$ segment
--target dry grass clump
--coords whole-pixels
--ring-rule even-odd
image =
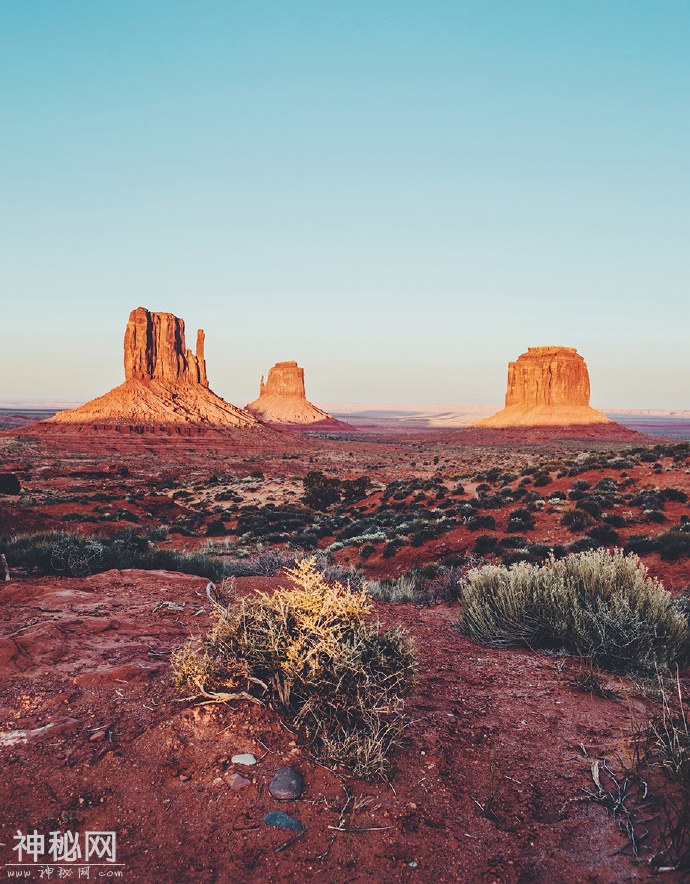
[[[617,672],[650,672],[687,658],[690,645],[688,621],[671,603],[671,598],[660,582],[649,577],[646,568],[635,555],[624,555],[622,551],[595,550],[568,556],[559,560],[551,559],[541,566],[520,562],[509,567],[489,565],[469,572],[464,590],[464,603],[460,626],[463,632],[491,647],[525,646],[578,655],[605,669]]]
[[[333,764],[342,764],[361,777],[385,776],[390,768],[390,754],[401,738],[403,727],[403,696],[410,690],[415,674],[414,646],[401,629],[383,630],[365,619],[372,609],[365,593],[337,583],[328,586],[313,559],[304,559],[287,572],[293,588],[241,599],[231,606],[217,609],[215,624],[202,643],[189,642],[174,656],[173,665],[178,686],[197,698],[220,702],[238,698],[264,701],[285,715],[307,736],[319,758]]]
[[[653,860],[654,866],[690,872],[690,722],[683,699],[680,681],[677,675],[676,680],[677,701],[667,692],[662,684],[662,711],[650,724],[647,732],[652,763],[659,762],[671,782],[671,787],[663,790],[661,797],[662,821],[662,849]]]

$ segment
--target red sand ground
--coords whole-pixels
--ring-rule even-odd
[[[659,707],[625,681],[607,679],[619,695],[606,700],[573,687],[580,664],[526,652],[486,650],[461,636],[453,626],[458,608],[379,605],[376,612],[385,624],[402,623],[417,641],[421,678],[407,705],[410,723],[392,784],[370,784],[331,772],[311,761],[307,750],[270,710],[238,703],[234,708],[194,708],[178,701],[170,678],[169,652],[209,624],[204,579],[163,572],[113,571],[83,579],[21,577],[0,588],[0,862],[11,861],[12,834],[19,830],[115,829],[126,882],[222,882],[229,881],[618,882],[648,879],[647,854],[634,863],[626,839],[603,808],[584,800],[593,757],[608,757],[619,771],[633,732]],[[604,439],[565,443],[553,438],[477,437],[474,431],[363,433],[324,438],[284,436],[284,445],[272,450],[243,443],[239,436],[168,437],[83,433],[37,436],[25,430],[0,439],[4,471],[18,471],[25,492],[20,502],[6,497],[0,507],[0,534],[57,527],[89,533],[133,526],[127,522],[62,522],[66,513],[85,514],[95,507],[83,497],[99,489],[114,495],[108,506],[128,508],[138,516],[137,529],[168,523],[191,507],[159,490],[164,481],[179,486],[217,474],[301,477],[314,468],[344,477],[366,474],[383,483],[405,477],[470,472],[496,465],[516,470],[538,458],[616,445]],[[415,549],[408,546],[386,561],[377,553],[365,564],[371,576],[400,573],[415,565],[470,548],[477,534],[460,527]],[[299,765],[307,784],[302,801],[282,803],[271,800],[266,787],[277,766],[287,761]],[[648,463],[629,470],[637,488],[669,485],[690,489],[690,478],[683,468],[656,475]],[[307,832],[283,852],[275,852],[292,834],[263,825],[263,815],[271,809],[285,809],[307,825]],[[232,755],[246,750],[258,756],[251,786],[236,794],[228,785]],[[690,583],[689,562],[665,563],[650,555],[645,564],[675,592]],[[545,508],[527,539],[565,541],[574,539]],[[280,578],[238,579],[238,593],[279,586]],[[186,604],[182,613],[151,612],[161,599]],[[174,546],[196,548],[205,538],[173,536]],[[544,495],[573,485],[568,477],[540,490]],[[499,536],[511,507],[493,511]],[[617,471],[597,470],[580,476],[594,482]],[[667,503],[670,524],[688,508]],[[362,566],[353,548],[337,554]],[[641,533],[662,532],[666,525],[644,525]],[[26,731],[26,741],[12,742],[15,731]]]
[[[0,827],[6,843],[17,829],[116,830],[125,881],[253,881],[614,882],[645,880],[650,872],[644,861],[632,862],[624,837],[602,807],[583,801],[593,757],[617,758],[647,705],[627,684],[609,680],[622,691],[614,700],[594,697],[571,686],[577,664],[524,652],[487,650],[462,637],[452,625],[456,612],[444,607],[378,606],[383,623],[402,623],[416,638],[421,678],[406,708],[411,720],[392,784],[371,784],[335,774],[312,762],[307,751],[270,710],[250,705],[196,708],[175,701],[167,654],[208,624],[203,579],[165,572],[113,571],[83,579],[18,579],[0,591],[5,639],[0,643],[2,739],[7,743],[17,731],[27,732],[25,740],[1,746]],[[307,784],[300,802],[276,802],[266,788],[276,767],[287,762],[298,765]],[[292,833],[264,826],[262,818],[271,809],[287,810],[308,827],[304,836],[281,853],[275,851]],[[252,751],[260,762],[248,771],[253,783],[239,793],[229,789],[228,775],[248,769],[230,764],[232,754]],[[238,592],[280,585],[280,578],[238,580]],[[160,600],[184,603],[183,613],[151,612]],[[359,800],[359,809],[340,815],[349,793]],[[10,861],[10,845],[5,844],[1,861]]]

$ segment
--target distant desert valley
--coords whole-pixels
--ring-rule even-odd
[[[296,353],[279,354],[257,379],[255,400],[231,405],[215,388],[202,330],[189,348],[183,318],[138,306],[125,320],[123,383],[74,409],[5,403],[0,410],[0,732],[2,832],[15,832],[30,818],[38,829],[116,830],[127,881],[624,882],[656,878],[681,882],[690,874],[690,412],[593,409],[586,356],[567,343],[526,341],[523,354],[508,354],[504,404],[377,404],[309,401],[309,373]]]

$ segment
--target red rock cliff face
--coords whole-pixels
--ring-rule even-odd
[[[198,330],[196,354],[186,348],[184,320],[169,313],[151,312],[140,306],[130,313],[124,340],[124,363],[126,379],[159,380],[172,383],[198,384],[208,387],[204,354],[204,331]]]
[[[550,426],[564,426],[613,423],[605,415],[589,406],[590,392],[589,374],[584,359],[574,348],[550,346],[546,347],[531,347],[514,362],[509,363],[507,390],[504,409],[479,423],[483,427]]]
[[[131,312],[124,336],[124,363],[126,380],[120,386],[74,410],[59,413],[44,424],[83,424],[95,429],[114,427],[136,432],[162,425],[193,425],[199,427],[238,428],[258,428],[259,424],[254,416],[225,401],[209,389],[204,353],[204,331],[198,331],[195,354],[186,347],[184,321],[170,313],[155,312],[139,307]]]
[[[558,347],[531,347],[516,360],[508,365],[508,383],[505,403],[508,407],[512,405],[557,406],[588,406],[590,397],[590,385],[587,367],[583,358],[574,348]]]
[[[266,383],[262,375],[260,386],[260,396],[269,395],[294,396],[306,400],[304,377],[304,369],[300,367],[296,361],[286,361],[275,364],[269,371]]]

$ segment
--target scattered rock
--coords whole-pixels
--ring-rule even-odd
[[[280,811],[272,811],[264,816],[264,823],[272,826],[299,831],[303,831],[304,827],[299,821],[290,815]]]
[[[303,778],[300,772],[296,768],[288,766],[282,766],[275,774],[269,786],[269,792],[272,797],[281,800],[292,800],[300,798],[303,788]]]
[[[47,734],[52,736],[68,734],[77,730],[82,723],[80,719],[65,718],[31,730],[22,730],[8,731],[0,733],[0,746],[12,746],[30,741]]]
[[[250,753],[241,753],[233,756],[231,760],[232,764],[239,764],[249,766],[254,765],[257,763],[256,759],[254,755]]]
[[[75,677],[75,684],[83,688],[88,688],[107,683],[118,682],[145,682],[156,676],[162,668],[162,664],[156,663],[149,664],[132,662],[108,669],[104,669],[83,673]]]
[[[248,786],[251,785],[251,780],[237,773],[233,773],[228,780],[231,791],[239,791]]]

